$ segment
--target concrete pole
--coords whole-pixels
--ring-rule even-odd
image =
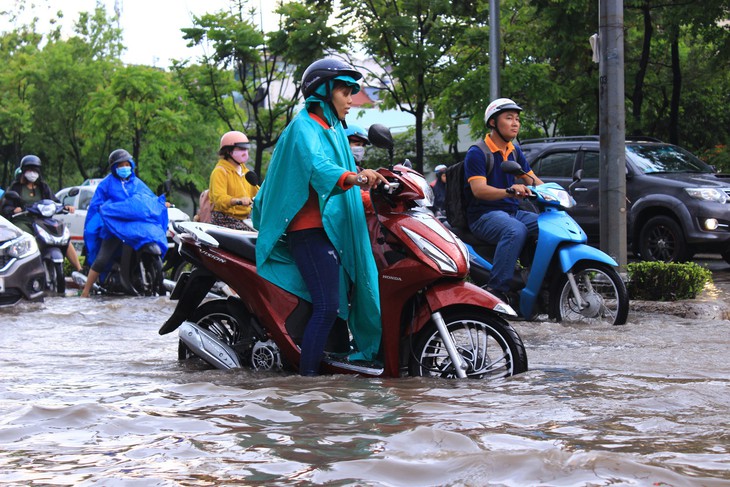
[[[489,40],[490,44],[489,49],[490,73],[490,101],[500,97],[500,58],[500,14],[499,12],[500,4],[499,0],[490,0],[489,7],[489,32],[490,36]]]
[[[623,0],[599,0],[599,118],[600,154],[599,202],[600,214],[600,244],[602,249],[617,261],[623,273],[627,263],[626,196],[626,189],[624,73]]]

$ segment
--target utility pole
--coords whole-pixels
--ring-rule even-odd
[[[490,100],[494,100],[500,97],[500,15],[499,10],[500,4],[499,0],[490,0],[489,13],[489,40],[490,44],[489,49],[490,73]]]
[[[626,191],[625,118],[624,89],[624,48],[623,25],[623,0],[599,0],[599,125],[600,151],[599,204],[600,214],[600,248],[616,260],[623,273],[627,264]]]

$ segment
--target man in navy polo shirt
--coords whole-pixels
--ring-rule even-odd
[[[487,162],[483,151],[477,146],[472,146],[467,152],[464,165],[466,183],[471,191],[466,191],[467,207],[467,218],[471,232],[479,238],[496,246],[494,263],[487,289],[508,304],[509,281],[513,275],[517,261],[528,236],[538,236],[537,214],[519,209],[520,200],[533,194],[524,183],[538,185],[543,183],[532,171],[522,151],[511,142],[518,134],[521,126],[520,117],[521,108],[512,99],[500,98],[491,102],[485,112],[485,122],[490,131],[484,140],[493,157],[492,169],[487,174]],[[527,176],[516,177],[503,172],[501,166],[504,160],[512,160],[519,163]]]

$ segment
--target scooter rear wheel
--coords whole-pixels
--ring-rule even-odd
[[[442,311],[442,317],[458,351],[468,365],[466,373],[469,378],[492,380],[511,376],[527,371],[528,365],[525,347],[516,331],[505,321],[498,317],[473,308],[458,308]],[[415,339],[417,344],[412,350],[409,362],[409,375],[448,378],[457,378],[454,367],[435,323],[431,320],[419,333]]]
[[[190,318],[191,321],[213,333],[224,343],[229,346],[233,346],[237,344],[241,338],[241,330],[243,329],[242,318],[234,315],[231,311],[225,299],[219,299],[206,302],[195,310]],[[178,352],[178,360],[185,360],[195,356],[187,346],[181,341],[179,341]]]
[[[627,319],[629,307],[628,291],[625,284],[616,270],[612,267],[602,263],[582,261],[578,263],[571,269],[582,298],[588,306],[581,309],[574,296],[572,288],[566,275],[561,276],[555,283],[550,293],[550,299],[552,303],[552,314],[557,321],[582,322],[589,324],[605,322],[614,325],[624,325]]]

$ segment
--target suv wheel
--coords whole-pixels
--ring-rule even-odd
[[[643,260],[652,260],[668,262],[679,262],[686,261],[690,256],[688,252],[682,229],[676,221],[669,217],[665,216],[655,216],[646,222],[641,231],[639,237],[639,252]]]

